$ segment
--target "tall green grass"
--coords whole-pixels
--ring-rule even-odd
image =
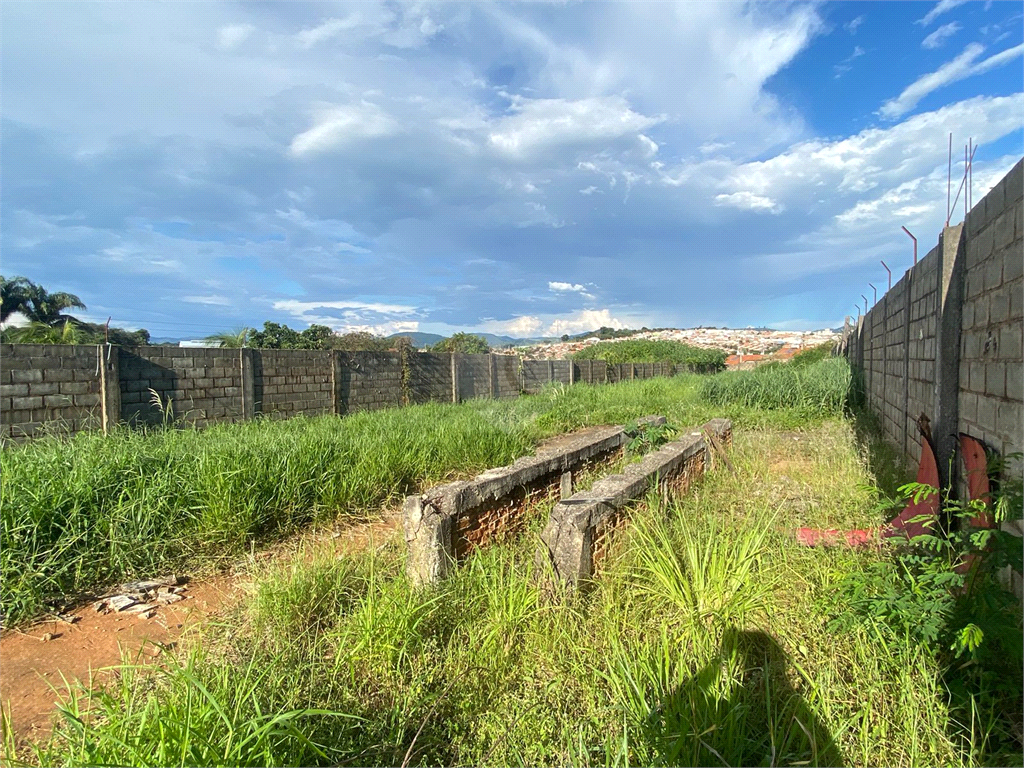
[[[0,533],[0,595],[5,621],[19,621],[43,610],[47,601],[60,600],[122,578],[241,552],[250,541],[276,536],[318,519],[365,514],[423,484],[505,463],[528,451],[532,443],[525,430],[509,423],[497,427],[472,410],[430,405],[407,409],[357,414],[347,418],[294,419],[219,426],[202,431],[174,429],[144,433],[121,430],[110,436],[84,432],[67,441],[45,440],[1,453],[4,489]]]
[[[739,404],[749,408],[775,409],[790,408],[812,415],[841,415],[848,404],[852,378],[849,363],[843,358],[830,358],[804,365],[778,363],[765,365],[748,372],[727,372],[708,379],[702,385],[702,395],[708,402],[716,405]]]
[[[551,386],[539,395],[501,401],[475,400],[458,406],[435,404],[357,414],[341,419],[331,416],[216,426],[203,431],[171,429],[141,433],[122,429],[109,436],[86,432],[66,441],[50,438],[0,452],[3,492],[0,508],[0,602],[5,622],[19,622],[111,582],[172,567],[191,568],[242,552],[254,542],[274,538],[316,520],[368,514],[423,485],[470,474],[526,454],[541,437],[598,424],[622,424],[653,413],[665,414],[675,424],[696,425],[716,416],[732,418],[738,427],[773,425],[793,428],[822,415],[781,403],[753,406],[731,401],[718,403],[701,396],[702,377],[689,375],[609,385]]]
[[[667,362],[675,364],[695,373],[711,373],[722,370],[725,366],[725,353],[719,350],[700,348],[677,341],[663,340],[628,340],[600,342],[584,348],[573,355],[574,359],[583,360],[604,360],[610,364],[626,363]]]
[[[404,578],[400,543],[362,555],[266,564],[253,586],[253,596],[222,629],[212,629],[192,653],[152,676],[123,677],[121,687],[94,696],[90,719],[69,703],[64,724],[33,758],[45,765],[328,765],[936,765],[1019,764],[1020,757],[982,728],[972,734],[948,707],[936,661],[919,645],[873,631],[869,623],[837,636],[826,629],[838,579],[878,558],[879,553],[801,549],[789,530],[805,520],[809,505],[857,526],[874,522],[876,497],[848,425],[832,421],[795,439],[789,432],[738,433],[733,456],[736,475],[719,470],[683,498],[641,504],[592,592],[573,597],[543,593],[532,559],[539,521],[521,538],[481,551],[434,591],[412,591]],[[794,484],[803,490],[799,506],[792,497]]]

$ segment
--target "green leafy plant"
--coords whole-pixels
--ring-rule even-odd
[[[625,448],[627,456],[641,456],[667,443],[678,432],[677,428],[667,423],[658,424],[647,421],[636,420],[624,427],[624,433],[629,439]]]

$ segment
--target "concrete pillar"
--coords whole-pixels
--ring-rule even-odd
[[[255,350],[247,348],[240,348],[239,352],[241,376],[242,420],[252,420],[255,416],[255,393],[254,362]]]
[[[108,434],[113,427],[120,422],[121,414],[121,394],[119,370],[119,360],[120,348],[109,344],[97,345],[98,367],[100,378],[101,421],[104,434]]]
[[[940,483],[955,495],[958,470],[957,463],[952,460],[956,451],[959,416],[958,408],[960,383],[959,378],[966,242],[964,224],[946,228],[940,237],[940,263],[938,271],[938,292],[936,326],[936,348],[934,402],[934,413],[932,425]]]
[[[342,353],[337,350],[330,350],[330,377],[332,396],[332,409],[334,414],[341,415],[347,410],[342,391],[342,382],[343,374],[342,367],[345,363]]]
[[[498,399],[497,372],[497,362],[495,354],[488,354],[488,372],[489,392],[491,399]]]
[[[452,392],[452,402],[456,404],[459,403],[459,392],[458,369],[457,353],[453,352],[452,351],[450,364],[451,368]]]
[[[549,383],[553,383],[555,381],[554,372],[554,360],[548,360],[548,379]]]
[[[569,381],[570,385],[575,384],[575,362],[571,359],[569,359]]]

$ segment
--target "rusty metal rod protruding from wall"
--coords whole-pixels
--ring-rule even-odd
[[[950,204],[951,169],[952,145],[952,132],[949,133],[949,152],[948,159],[947,182],[947,211],[946,226],[949,226],[949,220],[951,215]]]
[[[877,288],[871,283],[869,283],[869,286],[873,289],[874,295],[874,299],[873,304],[877,304]]]
[[[956,196],[953,201],[953,208],[955,208],[960,196],[961,191],[964,191],[965,197],[965,221],[966,219],[966,190],[965,188],[968,175],[967,171],[969,164],[973,162],[973,155],[969,159],[965,157],[965,172],[958,189]],[[966,144],[965,146],[965,154],[966,152]],[[948,225],[948,219],[947,221],[947,227]]]
[[[969,149],[968,144],[965,144],[964,151],[965,155],[964,166],[964,177],[963,181],[964,189],[964,222],[966,223],[968,212],[968,196],[966,187],[967,183],[969,160],[968,158],[969,154]]]
[[[892,274],[890,269],[884,261],[884,260],[879,261],[886,270],[888,274],[888,290],[891,290],[892,286]]]
[[[861,295],[864,301],[864,309],[865,315],[868,311],[868,300],[866,296],[862,294]]]
[[[857,316],[858,322],[860,318],[862,313],[859,304],[855,304],[855,306],[857,310]]]
[[[914,244],[913,249],[913,262],[915,266],[917,264],[918,250],[918,242],[916,237],[904,226],[902,226],[903,231],[912,239]],[[947,223],[948,226],[948,220]]]

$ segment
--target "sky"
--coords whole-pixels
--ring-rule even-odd
[[[192,338],[269,321],[375,333],[481,331],[521,337],[620,327],[766,326],[784,329],[835,327],[886,282],[883,259],[897,278],[912,264],[912,245],[901,226],[918,236],[922,255],[936,244],[945,220],[949,133],[953,133],[954,191],[963,171],[963,146],[974,140],[973,198],[977,202],[1024,154],[1024,24],[1020,2],[531,2],[74,2],[6,1],[0,5],[0,270],[83,298],[84,319],[149,330],[154,337]],[[962,196],[950,223],[963,218]]]

